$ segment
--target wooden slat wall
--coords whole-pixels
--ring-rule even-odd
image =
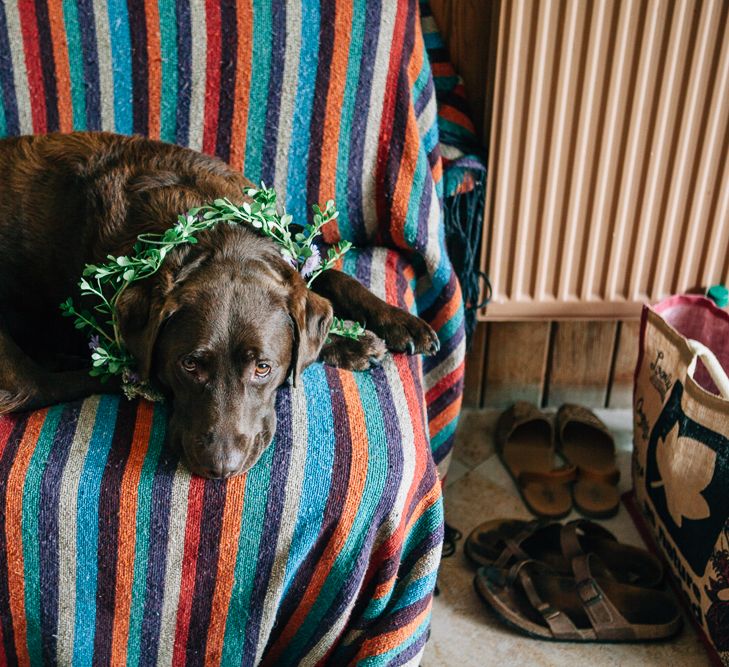
[[[521,322],[479,322],[467,360],[464,402],[465,407],[504,407],[518,399],[531,401],[542,406],[556,406],[566,400],[597,407],[629,407],[631,401],[633,372],[637,359],[638,323],[634,321],[603,321],[598,322],[584,321],[558,322],[543,321]],[[475,123],[486,145],[491,116],[499,6],[499,0],[431,0],[432,9],[454,64],[464,80]]]

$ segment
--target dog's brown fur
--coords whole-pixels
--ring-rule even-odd
[[[276,389],[316,359],[358,371],[380,361],[387,349],[431,354],[438,350],[438,338],[425,322],[379,300],[355,280],[334,270],[317,277],[313,292],[279,254],[275,243],[246,228],[221,225],[200,235],[197,245],[184,245],[169,254],[156,276],[133,284],[118,303],[123,338],[145,377],[153,376],[169,397],[171,443],[180,448],[190,470],[213,478],[237,474],[251,467],[274,436]],[[0,140],[0,413],[35,408],[107,390],[83,368],[68,369],[69,360],[83,356],[85,343],[59,311],[58,304],[70,295],[79,300],[77,284],[84,265],[129,253],[139,233],[165,231],[180,213],[222,196],[240,203],[247,180],[218,160],[187,149],[142,138],[100,133],[73,133]],[[327,344],[327,334],[333,313],[367,323],[368,334],[360,341],[336,338]]]

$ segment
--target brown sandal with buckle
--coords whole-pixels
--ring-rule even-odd
[[[582,519],[562,524],[515,520],[493,520],[482,523],[471,532],[464,545],[464,552],[471,561],[480,566],[492,566],[498,569],[506,568],[520,560],[536,560],[546,564],[559,574],[570,574],[572,558],[587,553],[594,553],[613,578],[619,582],[648,587],[658,586],[663,581],[663,568],[660,560],[646,550],[619,542],[611,532],[593,522]]]
[[[586,642],[628,642],[666,639],[676,634],[681,627],[682,618],[674,599],[665,591],[643,588],[592,576],[592,569],[602,570],[594,554],[584,554],[572,560],[573,577],[561,576],[545,564],[532,560],[518,561],[507,571],[496,568],[480,568],[474,580],[476,591],[488,603],[499,618],[509,626],[533,638],[557,641]]]
[[[569,484],[575,477],[575,470],[572,466],[555,469],[555,456],[554,433],[551,419],[529,403],[517,402],[500,416],[495,431],[495,444],[500,459],[512,477],[523,500],[530,511],[537,516],[552,519],[562,518],[570,512],[572,505]]]
[[[604,423],[588,409],[577,405],[565,404],[558,410],[555,420],[560,451],[565,460],[577,468],[577,480],[573,487],[573,499],[575,507],[584,515],[591,518],[607,518],[615,515],[619,508],[620,497],[617,487],[620,475],[616,465],[614,440]]]

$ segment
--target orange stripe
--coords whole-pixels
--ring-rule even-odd
[[[223,514],[217,573],[208,629],[205,664],[212,667],[220,664],[228,610],[232,593],[244,502],[246,475],[227,481],[226,498]]]
[[[434,319],[430,323],[432,328],[437,331],[453,317],[459,309],[461,305],[460,292],[457,298],[451,298],[436,315]]]
[[[350,426],[351,450],[351,462],[346,496],[337,526],[324,552],[318,562],[306,591],[300,603],[280,637],[269,653],[266,659],[266,664],[275,664],[283,648],[288,645],[318,597],[320,591],[349,536],[359,508],[367,475],[368,463],[368,439],[363,409],[359,397],[357,385],[351,372],[338,371]]]
[[[439,116],[458,125],[463,126],[468,128],[471,122],[469,118],[464,113],[453,107],[445,106],[438,109]]]
[[[62,2],[47,2],[53,54],[56,68],[55,74],[57,93],[57,100],[59,116],[59,129],[63,132],[70,132],[73,128],[73,114],[71,94],[70,68],[63,15]]]
[[[119,512],[118,555],[116,573],[116,589],[111,648],[111,664],[125,664],[127,659],[127,646],[134,575],[134,564],[136,540],[136,521],[138,490],[144,459],[147,453],[153,418],[153,404],[143,400],[138,406],[134,433],[127,462],[122,476]]]
[[[329,82],[322,145],[326,148],[321,153],[321,166],[319,192],[319,203],[334,198],[336,191],[337,166],[340,124],[347,74],[348,57],[350,49],[353,3],[349,2],[335,3],[334,31],[334,46],[329,76]]]
[[[415,631],[427,618],[430,613],[432,606],[432,597],[427,606],[409,623],[391,632],[375,636],[369,639],[363,643],[358,654],[353,662],[385,653],[399,646],[409,639]]]
[[[154,139],[159,139],[161,130],[161,62],[160,25],[158,0],[145,0],[145,9],[147,40],[148,73],[148,136]]]
[[[446,408],[441,411],[437,416],[430,420],[429,427],[431,438],[435,436],[439,431],[457,418],[461,408],[461,398],[455,400]]]
[[[438,479],[428,493],[423,496],[409,516],[406,524],[403,529],[403,535],[409,532],[415,524],[431,506],[437,502],[442,495],[442,487]],[[397,573],[391,578],[381,583],[377,586],[373,595],[374,599],[380,599],[389,594],[397,580]],[[399,542],[399,548],[403,545]]]
[[[29,419],[7,480],[6,513],[5,525],[6,533],[7,579],[10,609],[13,625],[18,663],[22,665],[30,664],[27,642],[27,630],[24,600],[24,562],[22,536],[23,488],[29,466],[37,441],[48,411],[44,409],[33,413]]]
[[[253,23],[251,0],[239,0],[236,7],[237,15],[237,33],[238,37],[237,60],[230,151],[230,164],[233,169],[244,172],[245,162],[245,152],[249,95],[251,80],[251,62],[252,40],[251,27]]]

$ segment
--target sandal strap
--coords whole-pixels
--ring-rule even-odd
[[[577,469],[573,466],[569,465],[546,472],[538,471],[523,471],[518,474],[517,479],[520,486],[523,486],[529,483],[538,483],[557,484],[562,485],[577,478]]]
[[[577,556],[584,553],[580,539],[582,535],[600,538],[617,542],[616,538],[611,532],[594,522],[583,519],[578,519],[566,523],[560,530],[560,543],[562,554],[568,562]]]
[[[610,486],[616,486],[620,478],[620,471],[616,468],[606,471],[602,471],[580,467],[578,471],[577,476],[578,480],[583,481],[589,481],[606,484]]]
[[[594,554],[581,554],[574,557],[571,562],[574,575],[576,590],[581,600],[584,609],[594,630],[597,639],[606,640],[622,640],[634,638],[635,634],[631,625],[606,596],[603,590],[592,574],[590,561],[595,558]]]
[[[521,548],[521,544],[544,524],[538,520],[532,520],[525,525],[514,537],[500,537],[505,546],[501,553],[494,563],[495,567],[503,569],[512,558],[516,558],[518,561],[530,559],[529,555]]]
[[[580,639],[580,634],[576,627],[566,614],[542,599],[538,593],[528,569],[532,568],[541,569],[549,569],[536,561],[532,560],[522,560],[513,565],[507,576],[507,585],[513,586],[517,582],[524,592],[533,608],[540,614],[550,630],[554,638],[561,639]]]

